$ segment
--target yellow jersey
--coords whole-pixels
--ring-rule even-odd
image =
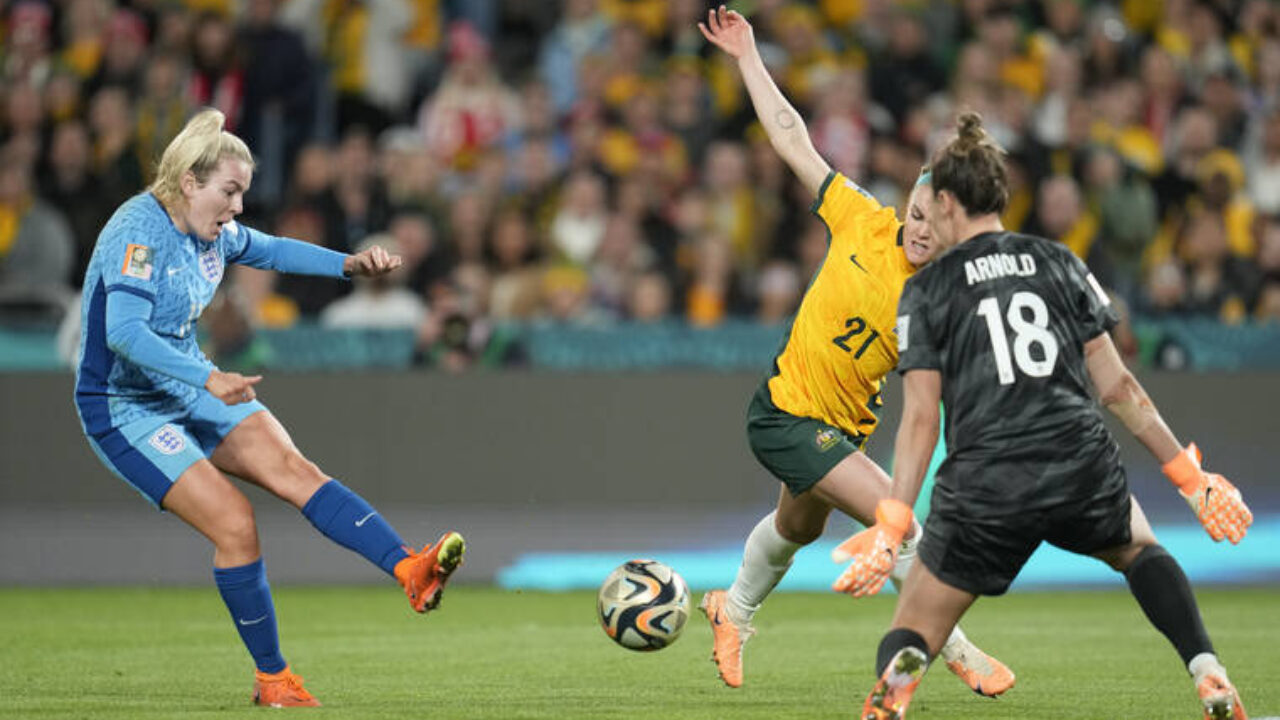
[[[775,374],[767,381],[773,405],[792,415],[817,419],[846,431],[857,444],[870,435],[876,427],[883,378],[898,364],[898,347],[895,329],[897,304],[906,281],[915,271],[901,247],[901,224],[892,208],[883,207],[875,198],[840,173],[832,172],[823,184],[812,209],[826,224],[830,238],[827,254],[803,298],[785,343],[775,360]]]

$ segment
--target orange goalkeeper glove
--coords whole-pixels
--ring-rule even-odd
[[[856,597],[874,594],[880,590],[892,571],[905,535],[911,529],[913,517],[912,508],[898,500],[887,498],[878,503],[875,515],[876,524],[858,533],[835,548],[831,553],[833,561],[838,563],[851,560],[850,564],[832,585],[834,591],[848,593]]]
[[[1216,542],[1225,538],[1236,544],[1244,537],[1253,519],[1252,514],[1244,502],[1240,493],[1227,479],[1220,475],[1203,471],[1200,464],[1202,454],[1193,442],[1172,460],[1162,466],[1162,470],[1186,500],[1210,536]]]

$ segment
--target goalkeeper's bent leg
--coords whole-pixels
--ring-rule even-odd
[[[1154,627],[1169,639],[1186,665],[1199,654],[1215,652],[1205,629],[1189,581],[1178,563],[1161,545],[1155,544],[1144,548],[1124,571],[1131,592]]]
[[[976,693],[989,697],[996,697],[1011,689],[1017,681],[1013,671],[1001,661],[983,651],[970,641],[957,622],[952,629],[939,654],[951,672]],[[890,578],[900,593],[910,568],[916,561],[916,547],[922,535],[917,522],[915,536],[904,543]]]

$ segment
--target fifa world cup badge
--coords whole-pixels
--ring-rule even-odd
[[[136,244],[129,244],[126,249],[124,264],[122,270],[122,275],[148,281],[152,275],[153,267],[152,249],[148,246]]]

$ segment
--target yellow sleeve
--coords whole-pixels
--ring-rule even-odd
[[[885,208],[868,192],[839,172],[832,171],[827,177],[819,191],[818,197],[811,208],[812,212],[822,219],[833,237],[848,229],[867,225],[874,215]]]

